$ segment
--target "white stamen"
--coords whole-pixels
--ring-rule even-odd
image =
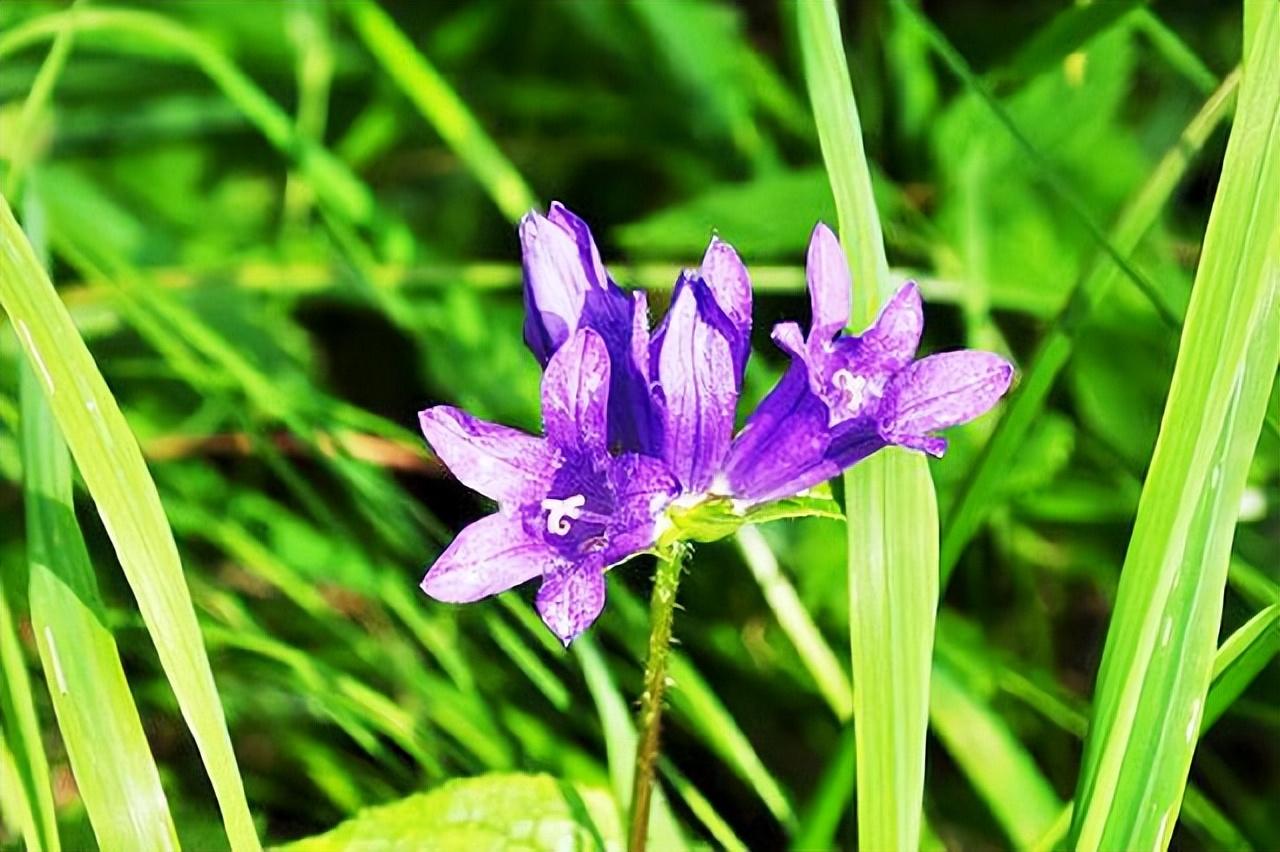
[[[850,411],[854,411],[860,407],[865,399],[868,383],[866,377],[855,375],[847,369],[839,369],[832,376],[832,383],[845,394],[842,400],[844,408]]]
[[[569,520],[575,520],[580,518],[585,502],[585,496],[580,493],[563,499],[549,498],[541,500],[541,507],[548,512],[547,521],[547,531],[552,534],[562,536],[566,535],[570,530]]]

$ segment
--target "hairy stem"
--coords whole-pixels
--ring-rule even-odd
[[[660,559],[652,594],[650,615],[651,627],[640,715],[640,737],[637,747],[632,799],[631,823],[628,848],[630,852],[643,852],[646,846],[655,765],[659,751],[660,727],[676,595],[686,551],[677,548],[669,559]]]

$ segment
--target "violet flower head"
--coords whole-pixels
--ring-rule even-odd
[[[795,323],[780,323],[773,331],[773,340],[792,357],[792,363],[776,387],[766,396],[735,441],[725,467],[730,493],[741,501],[756,503],[796,494],[830,478],[887,445],[896,445],[942,456],[948,443],[932,432],[972,420],[990,409],[1009,388],[1014,368],[997,354],[970,350],[942,353],[914,360],[923,328],[922,304],[917,284],[908,281],[887,303],[872,326],[859,335],[842,334],[849,320],[851,283],[845,256],[835,235],[820,223],[812,235],[807,257],[807,279],[812,308],[811,328],[806,336]]]
[[[531,210],[520,222],[526,315],[523,332],[527,345],[544,366],[579,328],[595,330],[605,344],[612,366],[610,385],[611,404],[608,415],[608,439],[610,446],[626,451],[653,452],[659,441],[649,388],[648,361],[648,311],[645,293],[638,291],[628,295],[609,277],[587,224],[557,201],[552,203],[546,215]]]
[[[499,503],[499,510],[465,528],[430,568],[420,587],[436,600],[459,603],[479,600],[541,576],[535,604],[544,622],[567,645],[593,623],[604,606],[606,568],[654,545],[657,520],[677,491],[677,482],[660,460],[636,454],[610,455],[607,440],[611,374],[610,357],[605,340],[595,331],[584,329],[571,333],[550,358],[542,382],[542,408],[545,438],[480,420],[452,406],[436,406],[420,413],[421,428],[435,453],[463,483]]]

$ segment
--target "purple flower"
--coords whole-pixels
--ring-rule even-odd
[[[737,499],[753,504],[795,494],[830,478],[883,447],[895,444],[941,457],[948,443],[931,432],[969,421],[990,409],[1009,388],[1014,368],[997,354],[970,350],[937,354],[915,361],[924,321],[920,295],[915,283],[907,282],[884,307],[874,324],[860,335],[841,334],[849,319],[851,283],[844,254],[832,230],[821,224],[816,227],[808,249],[807,278],[812,307],[812,323],[806,336],[795,323],[780,323],[773,331],[773,340],[793,358],[782,379],[760,404],[734,442],[725,466],[729,493]]]
[[[731,442],[735,411],[750,349],[751,293],[749,274],[731,245],[713,237],[699,269],[685,271],[676,283],[669,312],[650,338],[646,296],[640,291],[627,296],[608,276],[586,223],[555,201],[545,217],[533,211],[521,221],[526,308],[525,339],[536,356],[545,364],[577,328],[591,328],[603,338],[613,367],[608,423],[609,446],[663,458],[687,494],[705,493],[721,470]]]
[[[660,444],[656,417],[649,389],[648,330],[647,300],[644,292],[624,293],[608,275],[587,224],[557,201],[552,203],[546,217],[533,210],[521,220],[519,231],[522,244],[526,316],[524,327],[525,342],[545,367],[557,350],[580,328],[592,329],[603,339],[612,365],[610,388],[611,404],[608,414],[608,440],[611,447],[629,451],[652,453]]]
[[[419,413],[422,429],[433,450],[461,482],[498,502],[500,510],[466,527],[431,567],[420,586],[430,597],[449,602],[472,602],[542,576],[535,604],[544,622],[567,645],[596,619],[604,605],[606,568],[654,545],[657,519],[677,492],[677,482],[659,460],[636,454],[610,455],[606,436],[611,380],[610,356],[603,336],[587,328],[571,333],[549,360],[542,382],[543,438],[477,419],[451,406],[436,406]]]

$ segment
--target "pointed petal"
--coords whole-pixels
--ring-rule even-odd
[[[677,284],[671,307],[660,331],[655,373],[665,401],[663,447],[663,457],[686,491],[694,493],[706,490],[719,470],[730,443],[738,394],[731,348],[724,326],[726,319],[716,304],[707,285],[694,273],[685,273]]]
[[[883,307],[875,323],[857,338],[859,355],[869,369],[891,373],[902,369],[911,363],[919,344],[923,328],[923,314],[921,298],[917,284],[909,281],[901,287],[891,300]]]
[[[679,492],[679,484],[661,460],[637,454],[627,454],[617,458],[610,470],[610,477],[615,496],[615,506],[609,530],[609,543],[604,554],[605,565],[612,565],[654,545],[657,519]]]
[[[436,600],[455,603],[468,603],[504,591],[540,575],[554,563],[555,557],[543,543],[530,537],[518,519],[502,514],[491,514],[464,528],[431,567],[421,583],[422,590]]]
[[[741,385],[750,351],[752,298],[750,277],[745,266],[732,246],[717,237],[713,237],[702,261],[701,274],[711,291],[717,304],[732,324],[733,334],[730,340],[738,383]]]
[[[776,324],[770,336],[777,346],[794,358],[807,360],[808,352],[805,337],[798,324],[790,321]]]
[[[828,464],[824,456],[830,441],[827,407],[810,389],[807,366],[797,357],[779,382],[761,402],[733,443],[724,469],[731,497],[753,503],[790,495],[819,482],[833,474],[822,475],[814,470]]]
[[[526,343],[544,365],[557,348],[579,327],[587,294],[592,285],[578,246],[569,230],[532,210],[522,218],[519,228],[523,258],[524,298],[526,310],[524,333]]]
[[[435,406],[419,413],[421,429],[432,449],[458,480],[470,488],[502,504],[516,504],[534,499],[542,492],[558,454],[545,440],[511,428],[481,420],[453,406]]]
[[[887,388],[878,419],[880,433],[888,441],[939,454],[945,449],[945,443],[923,442],[928,433],[969,421],[989,410],[1009,388],[1014,367],[996,354],[978,351],[961,351],[933,355],[914,363],[896,375]]]
[[[806,276],[811,300],[812,318],[810,337],[814,339],[829,340],[846,327],[849,321],[851,306],[851,279],[846,257],[835,234],[825,224],[819,223],[813,231],[809,245],[806,266]]]
[[[544,622],[566,647],[597,619],[604,606],[605,592],[604,566],[598,556],[583,562],[563,565],[546,574],[536,597],[536,607]]]
[[[576,244],[582,269],[590,286],[599,289],[604,289],[609,282],[595,242],[587,223],[558,201],[552,201],[546,218],[566,231]]]
[[[607,421],[610,374],[609,354],[601,337],[590,329],[582,329],[573,335],[555,354],[547,365],[542,382],[542,403],[544,432],[553,446],[569,449],[583,448],[603,452],[607,449]]]

